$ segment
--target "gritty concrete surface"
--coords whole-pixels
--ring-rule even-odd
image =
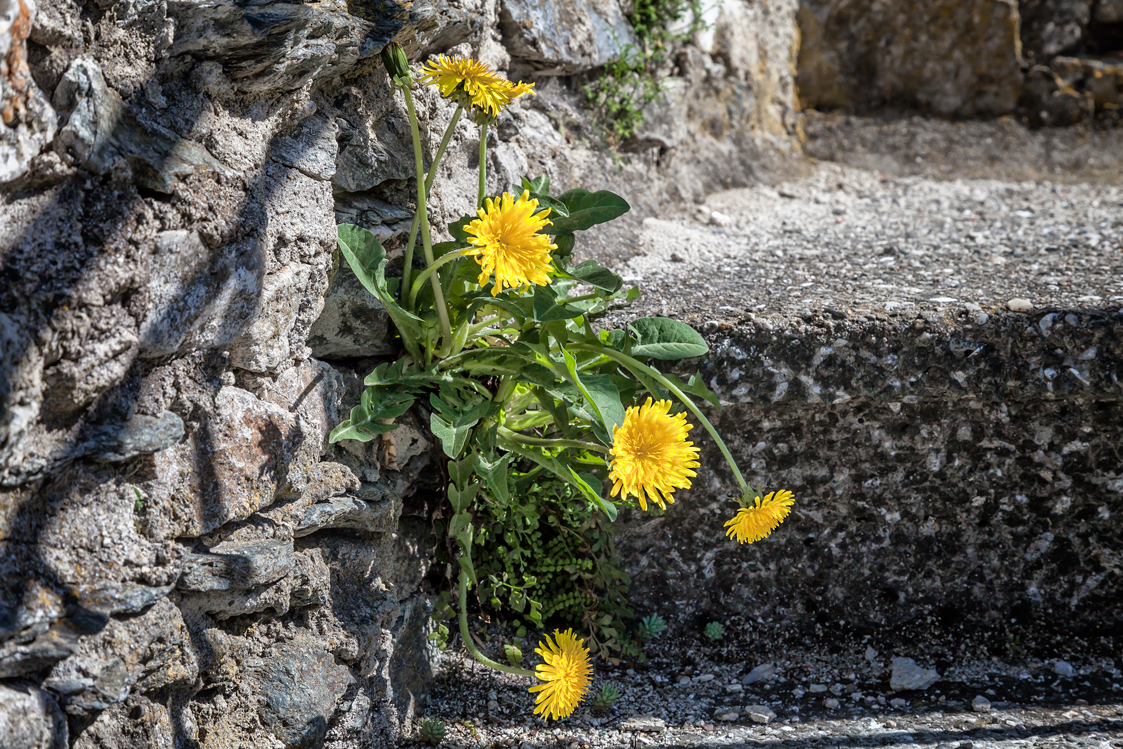
[[[1005,308],[1009,300],[1026,298],[1037,308],[1056,306],[1117,308],[1123,305],[1123,190],[1116,186],[979,179],[942,180],[924,176],[889,177],[870,170],[823,162],[808,179],[717,193],[687,219],[645,218],[635,255],[614,268],[644,293],[627,314],[667,314],[698,323],[745,315],[791,315],[831,308],[852,316],[909,307],[938,308],[973,303],[988,311]]]

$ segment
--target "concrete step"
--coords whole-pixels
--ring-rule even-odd
[[[749,548],[724,539],[723,524],[737,508],[723,497],[736,486],[717,451],[702,435],[703,465],[695,484],[660,519],[634,515],[624,523],[623,547],[637,609],[697,623],[732,614],[757,619],[761,633],[833,643],[870,637],[896,645],[921,639],[951,653],[966,645],[1001,651],[1012,641],[1047,651],[1055,638],[1080,636],[1090,652],[1113,648],[1123,621],[1123,524],[1123,192],[1115,187],[884,176],[835,164],[820,164],[806,181],[715,194],[690,221],[646,220],[638,254],[618,261],[617,269],[644,289],[644,297],[627,315],[665,314],[688,321],[705,331],[712,352],[695,365],[727,406],[713,417],[749,479],[795,492],[795,512],[773,536]]]

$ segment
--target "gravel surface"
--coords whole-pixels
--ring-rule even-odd
[[[833,654],[788,651],[773,658],[743,659],[744,647],[673,637],[647,645],[649,661],[612,666],[597,662],[593,691],[606,681],[616,684],[624,694],[607,712],[595,712],[587,699],[567,720],[546,723],[532,715],[531,680],[491,671],[450,650],[442,656],[437,685],[421,715],[442,720],[448,728],[446,747],[595,747],[654,746],[931,747],[938,749],[990,749],[1001,747],[1089,747],[1104,749],[1123,748],[1123,674],[1110,659],[987,662],[955,664],[926,663],[918,656],[920,667],[936,667],[941,678],[925,690],[892,692],[893,655],[873,651]],[[771,675],[755,680],[748,675],[768,662]],[[533,644],[521,641],[523,652],[531,653]],[[503,636],[493,629],[493,643]]]
[[[990,179],[945,181],[923,176],[890,177],[834,163],[818,163],[810,177],[794,182],[727,191],[713,195],[689,217],[680,220],[644,219],[636,254],[612,263],[619,273],[642,288],[644,295],[628,313],[675,315],[691,322],[753,315],[794,315],[831,309],[849,315],[891,311],[905,307],[977,304],[985,311],[1005,308],[1023,312],[1046,306],[1117,308],[1123,303],[1123,193],[1120,187],[1001,181]]]

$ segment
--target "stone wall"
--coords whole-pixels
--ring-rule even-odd
[[[369,445],[327,446],[326,434],[354,402],[371,357],[389,353],[385,321],[338,268],[334,240],[336,219],[366,225],[394,249],[409,225],[412,157],[407,119],[377,63],[379,49],[394,37],[416,58],[447,49],[470,53],[538,80],[540,96],[518,104],[493,129],[488,188],[497,193],[527,174],[549,173],[558,187],[618,185],[640,213],[723,186],[746,184],[798,153],[793,71],[797,37],[794,0],[728,0],[707,10],[714,24],[680,55],[665,104],[658,104],[624,164],[597,149],[568,78],[612,56],[631,34],[614,0],[524,3],[517,0],[410,3],[214,3],[189,0],[5,0],[0,3],[0,279],[0,745],[8,747],[365,747],[393,745],[423,694],[431,656],[424,641],[430,604],[422,586],[432,552],[421,471],[433,461],[425,433],[414,422]],[[432,199],[438,222],[464,213],[474,188],[475,129],[464,123],[453,139]],[[452,113],[449,104],[426,92],[418,96],[424,136],[429,145]]]
[[[1015,114],[1035,125],[1071,125],[1097,115],[1117,122],[1123,109],[1123,67],[1116,54],[1123,48],[1123,5],[1113,0],[942,0],[926,3],[898,3],[875,0],[800,0],[799,23],[802,36],[798,75],[799,97],[804,108],[867,110],[896,107],[917,108],[944,117],[991,117]]]

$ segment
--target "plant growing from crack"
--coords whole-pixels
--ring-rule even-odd
[[[494,576],[481,582],[473,556],[484,506],[525,502],[533,482],[565,485],[570,495],[614,521],[621,506],[673,503],[675,490],[690,488],[700,452],[689,439],[688,412],[712,438],[733,472],[743,510],[774,528],[782,520],[759,507],[760,492],[746,482],[729,451],[694,399],[720,404],[697,375],[685,380],[661,371],[654,364],[704,355],[708,347],[696,330],[666,318],[638,318],[619,330],[597,330],[592,323],[599,314],[637,298],[618,276],[594,261],[571,262],[577,234],[629,211],[628,203],[612,192],[575,189],[553,196],[548,178],[524,179],[519,195],[486,196],[486,129],[514,98],[534,93],[531,85],[510,83],[473,59],[440,57],[422,68],[420,79],[458,105],[426,173],[412,91],[417,82],[400,47],[391,44],[383,53],[384,66],[407,104],[415,153],[417,210],[406,248],[401,281],[388,278],[386,251],[370,231],[350,224],[338,227],[339,250],[365,288],[381,302],[394,323],[405,353],[397,361],[378,365],[366,379],[361,401],[329,439],[368,441],[395,428],[394,421],[416,405],[429,411],[429,426],[448,460],[449,535],[458,552],[458,619],[462,642],[473,658],[497,670],[537,678],[535,713],[554,720],[570,715],[586,693],[593,674],[585,641],[569,629],[544,636],[535,651],[543,661],[532,670],[521,667],[521,653],[511,647],[503,664],[480,653],[468,626],[468,587],[503,591],[512,610],[541,627],[541,605],[521,587]],[[480,150],[476,216],[466,216],[449,226],[450,241],[433,243],[426,198],[453,131],[464,112],[480,127]],[[414,277],[413,256],[419,236],[425,265]]]

